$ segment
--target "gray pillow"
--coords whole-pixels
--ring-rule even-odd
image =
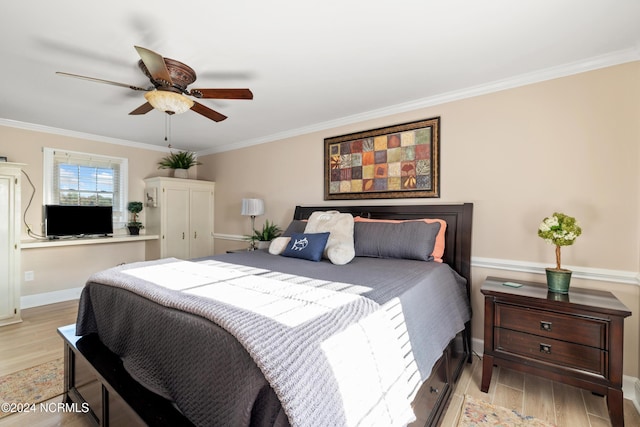
[[[282,234],[282,237],[291,237],[292,234],[297,233],[304,233],[307,223],[307,221],[297,220],[292,220],[292,221],[287,228]]]
[[[440,228],[440,223],[427,223],[423,221],[409,221],[398,223],[370,222],[354,222],[354,235],[355,255],[365,257],[413,259],[427,261],[433,260],[432,254],[435,244],[435,240]]]

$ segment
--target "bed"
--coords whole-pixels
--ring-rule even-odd
[[[411,396],[413,425],[436,425],[447,406],[454,383],[470,356],[470,266],[472,203],[456,205],[295,207],[294,222],[308,220],[315,211],[339,211],[360,219],[364,224],[354,226],[357,233],[370,232],[379,221],[387,231],[399,227],[383,221],[413,221],[428,218],[446,221],[442,262],[395,258],[356,257],[343,266],[324,260],[317,262],[270,254],[263,251],[230,253],[192,261],[169,259],[126,265],[93,275],[83,290],[77,324],[59,330],[65,341],[65,401],[84,406],[95,424],[188,425],[288,426],[293,425],[404,425],[405,408],[396,396]],[[267,306],[262,299],[248,318],[244,301],[252,301],[256,293],[270,302]],[[273,307],[278,307],[278,314],[272,316]]]

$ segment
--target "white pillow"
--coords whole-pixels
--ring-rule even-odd
[[[333,264],[342,265],[349,263],[355,257],[354,240],[354,219],[351,214],[343,213],[336,211],[329,211],[325,212],[317,211],[311,214],[305,228],[305,233],[312,233],[331,232],[323,254],[324,257],[329,259]]]
[[[278,237],[272,240],[268,250],[270,254],[276,255],[280,255],[285,249],[291,238],[289,237]]]

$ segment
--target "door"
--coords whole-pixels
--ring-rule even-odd
[[[0,176],[0,319],[10,318],[14,316],[14,299],[13,290],[14,286],[13,279],[11,272],[11,259],[12,247],[14,240],[11,234],[13,232],[11,211],[14,207],[12,202],[11,185],[12,178],[5,176]]]
[[[191,228],[190,232],[191,246],[191,258],[195,258],[213,255],[213,238],[212,234],[213,226],[213,195],[211,189],[191,189],[190,220]]]
[[[163,244],[165,249],[163,257],[173,257],[181,259],[189,259],[189,192],[188,188],[173,188],[167,187],[165,190],[165,200],[164,207],[166,211],[164,240]]]

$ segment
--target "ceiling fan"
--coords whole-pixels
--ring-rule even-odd
[[[97,78],[89,77],[63,72],[55,72],[60,75],[128,88],[133,90],[146,92],[143,97],[148,101],[128,114],[137,115],[145,114],[155,108],[170,115],[183,113],[189,109],[217,122],[224,120],[226,116],[195,101],[187,96],[194,97],[198,99],[253,99],[253,93],[248,89],[186,89],[191,84],[196,80],[196,73],[192,68],[181,62],[169,58],[165,58],[157,53],[142,47],[134,46],[141,58],[138,62],[138,66],[150,80],[152,86],[144,88]]]

